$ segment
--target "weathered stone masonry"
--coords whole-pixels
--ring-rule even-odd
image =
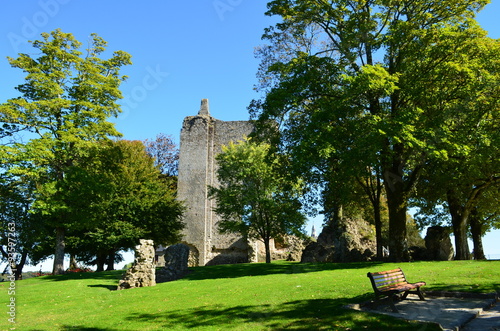
[[[140,244],[135,247],[135,258],[133,266],[125,273],[117,288],[119,290],[139,287],[156,286],[155,273],[155,263],[154,265],[155,252],[153,240],[140,239]]]
[[[179,171],[178,178],[178,198],[185,203],[187,209],[184,215],[184,221],[186,225],[183,242],[189,246],[191,251],[190,266],[196,265],[247,262],[252,250],[244,239],[235,235],[224,235],[219,233],[217,224],[219,220],[218,215],[213,211],[214,201],[208,199],[208,185],[217,186],[216,171],[217,167],[215,157],[221,150],[222,145],[226,145],[232,141],[240,141],[254,130],[254,125],[248,121],[220,121],[210,116],[208,100],[203,98],[198,115],[185,117],[181,131],[180,140]]]

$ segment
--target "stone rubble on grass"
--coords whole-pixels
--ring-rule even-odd
[[[155,249],[153,240],[140,239],[140,244],[135,247],[135,260],[133,266],[129,269],[120,281],[117,290],[127,289],[131,288],[152,286],[156,286],[155,273],[155,266],[154,262],[155,256]]]

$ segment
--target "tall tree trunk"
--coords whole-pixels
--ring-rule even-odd
[[[486,260],[486,256],[485,256],[482,242],[483,226],[482,222],[478,217],[476,209],[474,209],[470,217],[470,228],[472,236],[473,244],[473,256],[474,260]]]
[[[71,254],[70,257],[70,262],[69,269],[72,270],[77,269],[78,267],[75,255],[73,254]]]
[[[65,228],[61,227],[57,227],[59,228],[56,228],[56,245],[54,257],[53,270],[52,272],[54,276],[55,275],[64,274],[64,267],[65,245]]]
[[[370,200],[373,210],[373,214],[375,226],[376,234],[376,241],[377,259],[382,261],[383,257],[382,232],[381,207],[381,199],[382,187],[380,174],[378,172],[375,176],[375,182],[372,173],[371,168],[370,168],[367,174],[367,180],[363,181],[360,177],[356,179],[361,186]]]
[[[12,271],[15,278],[15,280],[22,280],[22,271],[27,259],[27,254],[28,256],[27,250],[24,250],[21,255],[21,259],[20,259],[19,263],[13,262],[10,266]]]
[[[409,261],[409,257],[407,245],[407,229],[406,225],[407,203],[405,187],[402,176],[403,163],[399,160],[394,160],[390,168],[384,171],[384,184],[386,191],[389,216],[389,241],[390,259],[395,262]]]
[[[377,257],[378,261],[383,259],[382,230],[382,224],[380,206],[380,202],[378,205],[374,205],[374,216],[376,235],[376,243]]]
[[[104,254],[98,254],[96,257],[96,263],[97,267],[96,268],[96,272],[99,272],[104,271],[104,266],[106,262],[106,255]]]
[[[270,238],[265,238],[264,241],[266,257],[266,263],[271,263],[271,257],[270,242]]]
[[[407,234],[406,219],[407,207],[405,199],[400,194],[388,194],[388,199],[387,199],[389,215],[389,241],[390,259],[395,262],[408,261]]]
[[[115,250],[110,250],[108,253],[107,263],[107,267],[106,271],[110,271],[114,270],[115,252]]]
[[[468,223],[469,213],[461,204],[455,193],[451,189],[447,193],[447,199],[448,205],[452,220],[453,229],[455,240],[455,247],[456,251],[455,260],[470,260],[470,255],[469,248],[467,238],[467,227]]]
[[[467,238],[467,220],[459,216],[452,216],[453,228],[455,239],[455,245],[456,251],[455,260],[470,260],[470,255],[468,243]]]

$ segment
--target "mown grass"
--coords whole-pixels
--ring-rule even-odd
[[[500,290],[500,261],[454,261],[450,262],[384,263],[304,264],[285,262],[275,262],[271,265],[261,264],[243,264],[193,268],[191,273],[183,280],[159,284],[154,287],[114,291],[123,271],[42,277],[16,282],[16,325],[9,324],[7,314],[1,314],[0,329],[5,331],[14,326],[19,330],[182,330],[186,329],[205,330],[376,330],[384,329],[399,330],[436,330],[435,326],[407,322],[386,316],[372,314],[345,309],[344,304],[359,303],[373,298],[371,286],[365,274],[369,271],[378,271],[402,267],[410,281],[427,281],[426,290],[449,290],[487,293]],[[7,300],[7,284],[0,284],[3,308]]]

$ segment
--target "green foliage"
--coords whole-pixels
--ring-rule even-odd
[[[114,292],[123,271],[96,273],[77,273],[59,276],[45,276],[17,282],[17,302],[21,302],[16,327],[23,330],[57,330],[80,329],[123,330],[286,330],[332,330],[417,330],[434,330],[432,325],[405,321],[387,316],[346,309],[345,305],[359,303],[374,299],[373,291],[366,273],[402,267],[410,281],[427,281],[426,290],[434,290],[490,293],[498,290],[498,280],[500,276],[500,261],[469,261],[427,262],[396,264],[380,263],[301,264],[280,261],[272,264],[243,264],[192,268],[189,275],[178,281],[158,284],[152,287]],[[7,319],[0,319],[0,329],[8,329]],[[0,304],[7,304],[8,296],[2,296]]]
[[[74,212],[78,209],[78,201],[70,198],[71,193],[67,191],[67,178],[74,175],[76,163],[87,156],[89,149],[96,142],[120,135],[108,118],[119,114],[121,108],[117,102],[122,97],[119,87],[125,76],[120,76],[119,71],[122,66],[130,64],[130,55],[122,51],[117,51],[107,60],[99,58],[106,50],[106,42],[96,34],[92,34],[85,54],[80,51],[81,45],[71,34],[56,30],[50,33],[42,33],[42,40],[36,40],[31,43],[37,51],[37,58],[33,57],[29,54],[20,54],[18,58],[9,58],[10,66],[23,70],[26,74],[25,83],[17,86],[20,96],[0,105],[0,121],[4,124],[1,134],[11,138],[12,145],[2,146],[1,154],[4,166],[10,173],[24,178],[35,183],[36,195],[33,210],[44,215],[46,224],[55,229],[57,242],[54,266],[54,272],[61,272],[64,254],[64,234],[66,229],[74,226],[79,228],[81,219]],[[22,143],[16,135],[20,132],[25,132],[29,140]]]
[[[280,22],[267,30],[264,36],[270,43],[257,51],[262,60],[259,73],[261,90],[266,93],[264,99],[252,102],[251,112],[262,128],[267,128],[271,119],[281,124],[275,138],[281,149],[295,161],[292,170],[308,180],[309,185],[322,185],[324,210],[337,209],[350,202],[349,188],[354,178],[366,177],[368,168],[371,176],[380,176],[383,181],[389,211],[391,253],[396,260],[405,259],[406,213],[408,202],[423,171],[432,162],[452,163],[465,174],[471,167],[458,160],[467,159],[489,164],[492,155],[491,142],[499,139],[492,129],[497,128],[499,63],[498,41],[490,39],[474,20],[475,15],[489,1],[461,0],[442,2],[422,0],[402,1],[350,1],[338,0],[326,2],[277,0],[269,2],[267,14],[281,16]],[[499,177],[497,167],[493,175]],[[447,179],[452,181],[453,171]]]
[[[118,140],[118,141],[104,143],[99,146],[98,155],[82,167],[94,181],[88,188],[94,190],[93,194],[89,192],[75,180],[68,180],[75,185],[73,192],[83,197],[88,193],[96,199],[84,209],[87,213],[86,217],[90,222],[91,226],[85,228],[81,231],[74,231],[68,239],[71,250],[84,262],[91,263],[93,256],[105,257],[120,250],[125,250],[133,248],[141,238],[154,240],[157,245],[166,245],[174,243],[180,240],[180,232],[184,226],[181,220],[183,209],[182,203],[175,199],[175,192],[168,181],[154,164],[154,160],[146,153],[144,145],[139,141]],[[103,188],[96,195],[98,187]]]
[[[112,177],[113,190],[111,199],[107,199],[101,211],[111,218],[128,221],[138,228],[143,228],[145,238],[154,240],[156,244],[161,244],[165,245],[174,243],[180,239],[180,231],[183,227],[180,218],[184,207],[175,197],[175,192],[169,184],[168,178],[162,177],[159,169],[155,167],[154,160],[146,153],[144,145],[137,141],[119,141],[114,143],[120,152],[118,163],[119,171],[107,174]],[[114,212],[106,212],[106,210],[114,210]]]
[[[216,157],[218,162],[217,176],[221,187],[210,187],[209,195],[216,200],[217,206],[214,210],[223,218],[219,223],[220,230],[224,232],[236,232],[248,237],[262,240],[266,245],[266,261],[271,262],[268,247],[270,239],[286,234],[292,234],[301,235],[302,228],[305,223],[305,216],[300,212],[301,206],[300,200],[301,186],[300,181],[291,182],[279,172],[279,168],[284,166],[283,158],[275,154],[270,153],[270,145],[265,143],[254,143],[251,139],[236,144],[232,142],[227,146],[223,147],[223,152]]]

